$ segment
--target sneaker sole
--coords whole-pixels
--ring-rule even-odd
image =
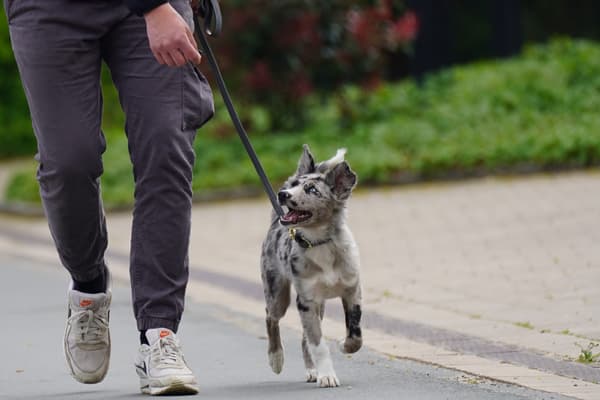
[[[197,394],[199,390],[194,378],[190,377],[181,379],[173,378],[175,379],[169,379],[168,383],[159,382],[155,382],[153,386],[148,383],[148,379],[140,377],[140,389],[142,393],[153,395],[190,395]]]
[[[141,392],[145,394],[161,396],[159,395],[196,395],[199,391],[198,387],[194,385],[181,382],[175,382],[167,386],[161,387],[151,387],[147,386],[141,388]]]

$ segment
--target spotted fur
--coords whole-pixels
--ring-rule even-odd
[[[358,178],[344,159],[345,149],[340,149],[332,159],[316,164],[308,146],[304,144],[304,151],[299,161],[296,173],[287,180],[278,193],[281,205],[289,209],[288,217],[280,219],[274,213],[269,231],[262,245],[261,272],[266,303],[266,321],[269,344],[268,353],[271,367],[275,373],[280,373],[283,366],[283,348],[280,336],[279,321],[284,315],[290,303],[290,292],[292,284],[297,294],[296,304],[303,326],[302,348],[308,382],[316,382],[321,387],[339,386],[339,381],[334,370],[328,348],[324,342],[321,327],[325,301],[331,298],[341,298],[345,315],[347,332],[339,347],[343,352],[352,353],[358,351],[362,344],[361,321],[361,290],[359,276],[359,257],[358,248],[346,221],[346,205]],[[289,228],[295,228],[308,242],[318,244],[313,247],[304,248],[288,234]]]

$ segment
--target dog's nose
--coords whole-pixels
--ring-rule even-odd
[[[282,191],[278,192],[278,198],[279,202],[283,204],[284,203],[291,197],[291,194],[289,192],[285,191]]]

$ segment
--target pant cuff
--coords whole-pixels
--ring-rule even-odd
[[[91,269],[85,273],[81,273],[70,270],[69,271],[71,278],[79,282],[89,282],[97,278],[104,271],[108,269],[105,263],[101,263]]]
[[[137,319],[137,326],[140,331],[151,329],[160,328],[166,328],[171,330],[176,333],[180,322],[180,320],[174,320],[152,317],[145,317],[143,318]]]

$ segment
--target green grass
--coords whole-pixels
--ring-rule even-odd
[[[521,56],[503,61],[489,61],[448,69],[432,76],[420,87],[412,81],[384,85],[374,91],[366,92],[356,87],[349,87],[325,98],[311,98],[306,104],[310,123],[300,132],[270,132],[269,116],[259,107],[239,106],[249,131],[252,142],[272,182],[276,186],[294,171],[303,143],[309,143],[318,160],[332,156],[338,147],[348,147],[347,159],[358,173],[360,184],[382,184],[520,171],[532,171],[600,166],[600,45],[586,41],[556,40],[548,44],[528,47]],[[230,124],[226,111],[219,105],[217,117],[199,132],[195,145],[197,156],[193,186],[196,193],[247,186],[257,188],[260,183],[246,154]],[[105,156],[105,174],[103,178],[103,193],[107,205],[129,204],[132,198],[132,180],[126,142],[122,134],[116,129],[108,129],[108,150]],[[38,202],[32,169],[16,174],[7,190],[9,200]]]
[[[586,364],[590,364],[595,362],[600,359],[600,353],[593,353],[594,348],[598,347],[600,344],[591,342],[585,347],[581,346],[580,344],[576,344],[581,350],[579,355],[577,359],[578,362]]]
[[[534,328],[534,327],[531,323],[526,321],[527,322],[515,322],[514,325],[523,328],[533,330]]]

